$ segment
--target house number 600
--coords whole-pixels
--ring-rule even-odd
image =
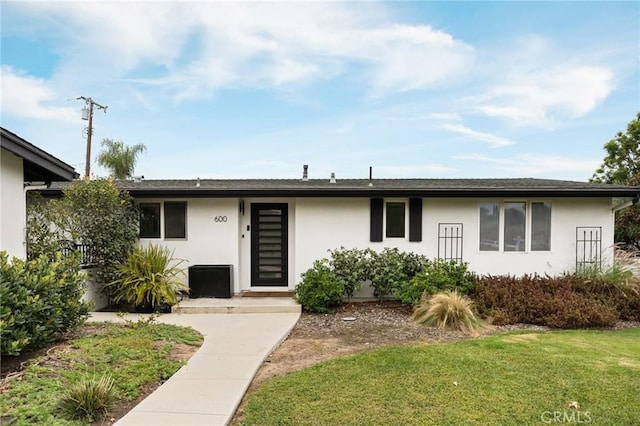
[[[218,223],[223,222],[227,222],[227,216],[215,216],[214,218],[214,222]]]

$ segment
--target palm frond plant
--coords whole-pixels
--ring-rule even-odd
[[[185,275],[184,270],[178,266],[185,261],[172,259],[174,252],[165,247],[151,244],[145,247],[136,247],[124,262],[119,265],[117,272],[117,279],[106,285],[113,291],[113,301],[117,303],[124,302],[140,307],[150,306],[154,308],[164,304],[172,306],[178,303],[178,292],[189,290],[180,279]]]
[[[484,323],[477,317],[473,313],[471,300],[465,296],[458,294],[457,291],[450,291],[430,296],[428,292],[423,293],[421,303],[415,308],[411,319],[424,325],[450,329],[462,331],[469,334],[477,334],[478,331],[484,328]]]

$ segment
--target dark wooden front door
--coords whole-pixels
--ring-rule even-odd
[[[251,274],[252,286],[288,286],[288,205],[284,203],[251,203]]]

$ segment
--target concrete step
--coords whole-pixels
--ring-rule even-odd
[[[176,305],[172,307],[172,313],[189,314],[198,314],[209,313],[213,314],[250,313],[301,313],[301,307],[292,297],[241,297],[237,296],[232,298],[207,298],[185,299],[181,301]]]

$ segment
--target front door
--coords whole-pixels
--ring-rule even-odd
[[[288,205],[284,203],[251,203],[251,286],[288,286]]]

